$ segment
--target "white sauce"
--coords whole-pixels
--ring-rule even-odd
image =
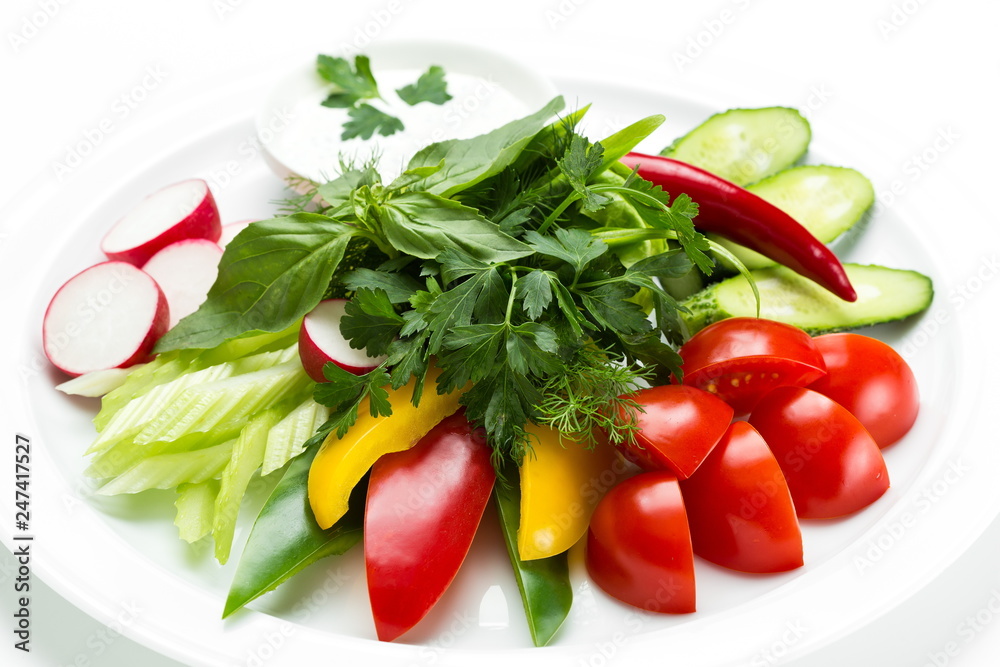
[[[405,129],[387,137],[375,133],[370,140],[359,139],[341,140],[344,122],[348,120],[348,110],[323,107],[321,103],[333,88],[328,85],[319,85],[294,101],[288,125],[274,135],[266,147],[272,156],[293,172],[321,182],[333,177],[339,172],[340,156],[362,162],[373,155],[379,155],[379,169],[385,184],[401,173],[412,156],[425,145],[452,138],[469,138],[492,130],[510,121],[535,111],[498,83],[479,77],[445,71],[447,90],[452,99],[440,106],[426,101],[410,107],[399,98],[396,89],[416,82],[424,69],[373,71],[383,99],[365,100],[373,106],[400,119]]]

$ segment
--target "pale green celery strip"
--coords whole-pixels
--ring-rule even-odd
[[[108,496],[129,493],[136,493],[150,489],[171,489],[183,483],[198,483],[218,477],[229,462],[236,440],[231,440],[222,444],[207,448],[186,452],[162,454],[144,460],[100,488],[96,493]]]
[[[287,347],[297,341],[300,325],[300,321],[280,332],[262,334],[229,340],[214,348],[202,351],[197,360],[199,364],[206,366],[233,361],[261,351]]]
[[[140,444],[151,442],[153,440],[136,438],[149,422],[161,416],[165,410],[176,409],[175,403],[187,389],[205,385],[235,375],[250,374],[297,358],[297,349],[293,346],[286,349],[258,354],[228,363],[215,365],[199,370],[182,374],[168,382],[153,387],[147,392],[130,401],[116,412],[86,453],[91,454],[106,450],[118,443],[133,438]]]
[[[179,528],[179,537],[190,544],[197,541],[211,533],[215,509],[215,501],[219,491],[220,485],[217,480],[207,480],[196,484],[184,484],[178,487],[178,496],[175,502],[176,514],[174,524]]]
[[[252,475],[260,466],[263,460],[269,430],[280,420],[285,412],[272,408],[256,414],[249,420],[237,439],[230,461],[221,477],[220,490],[215,502],[212,533],[215,544],[215,557],[221,563],[225,565],[230,555],[237,520],[241,503]]]
[[[270,430],[267,437],[267,443],[261,473],[262,477],[283,467],[287,462],[301,453],[304,444],[328,418],[330,409],[316,402],[310,396]]]
[[[231,375],[254,371],[281,363],[297,356],[297,348],[287,332],[281,334],[271,334],[239,340],[242,344],[242,354],[225,354],[218,350],[238,341],[232,341],[212,350],[203,351],[189,350],[161,354],[151,363],[130,373],[124,384],[104,397],[101,410],[93,421],[99,433],[107,428],[117,413],[130,402],[155,388],[169,383],[188,374],[227,364],[234,364],[226,372]],[[285,348],[248,355],[262,348],[270,347],[277,343],[285,343]]]
[[[138,369],[133,370],[123,384],[103,397],[101,409],[95,417],[93,421],[98,431],[102,431],[108,424],[116,413],[130,401],[157,385],[163,384],[179,376],[188,365],[189,360],[181,356],[179,352],[171,352],[157,356],[154,360]]]
[[[247,418],[257,412],[299,395],[311,385],[311,381],[302,369],[300,362],[296,359],[270,368],[214,381],[190,387],[179,397],[164,407],[135,437],[135,441],[140,444],[149,443],[161,440],[173,440],[192,432],[206,432],[221,424]]]
[[[56,389],[69,395],[75,395],[94,398],[103,396],[123,385],[131,372],[139,370],[144,364],[129,369],[117,368],[103,369],[89,372],[57,385]]]
[[[117,476],[125,472],[144,459],[161,454],[190,451],[216,445],[222,442],[237,437],[245,422],[241,421],[236,423],[219,426],[208,433],[195,433],[170,441],[160,441],[147,444],[137,444],[131,439],[121,441],[94,457],[84,474],[93,478],[108,478]]]
[[[104,451],[118,443],[136,437],[146,424],[163,413],[164,409],[173,404],[189,387],[202,385],[229,376],[233,371],[232,364],[222,364],[182,375],[167,383],[154,387],[146,393],[129,402],[115,413],[111,420],[98,436],[86,453],[91,454]]]

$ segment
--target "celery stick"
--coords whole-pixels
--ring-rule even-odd
[[[129,493],[136,493],[150,489],[171,489],[183,483],[198,483],[215,478],[221,474],[230,460],[236,440],[231,440],[220,445],[188,452],[161,454],[144,460],[98,489],[97,494],[108,496]]]
[[[313,384],[302,369],[300,362],[296,359],[270,368],[189,386],[181,394],[167,404],[161,404],[159,413],[145,424],[135,438],[136,444],[145,444],[161,440],[173,440],[192,432],[207,432],[219,425],[248,418],[256,412],[269,408],[285,400],[303,395]]]
[[[204,366],[228,362],[260,352],[289,347],[297,342],[300,321],[280,332],[262,334],[229,340],[214,348],[201,351],[197,358],[197,364]]]
[[[179,375],[167,382],[153,387],[116,411],[86,453],[91,454],[105,451],[120,442],[136,437],[148,423],[161,416],[165,409],[171,409],[188,388],[201,386],[230,376],[248,374],[283,363],[288,363],[290,359],[297,358],[297,351],[294,346],[287,349],[263,353]],[[143,444],[153,440],[145,439],[138,443]]]
[[[191,543],[198,541],[211,532],[215,507],[215,502],[220,486],[218,480],[207,480],[201,483],[191,484],[184,484],[178,487],[178,496],[175,502],[176,514],[174,524],[179,528],[179,537],[186,542]]]
[[[206,448],[237,437],[245,424],[244,420],[219,426],[208,433],[195,433],[170,441],[162,441],[146,444],[137,444],[130,438],[118,442],[110,448],[96,455],[84,472],[89,478],[111,478],[122,474],[143,460],[160,454],[185,452]]]
[[[262,477],[281,468],[290,460],[301,454],[303,445],[329,417],[330,409],[316,402],[309,396],[269,431],[261,473]]]
[[[280,420],[284,413],[273,408],[254,415],[241,432],[235,444],[231,458],[221,478],[220,490],[215,502],[212,534],[215,541],[215,558],[224,565],[229,558],[240,506],[251,477],[260,466],[263,460],[269,430]]]

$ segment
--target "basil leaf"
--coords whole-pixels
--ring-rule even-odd
[[[543,646],[549,643],[569,614],[572,603],[573,593],[569,577],[568,558],[565,552],[551,557],[527,561],[522,561],[518,555],[517,534],[520,518],[520,492],[514,480],[510,485],[499,483],[494,486],[494,495],[508,552],[520,592],[533,642],[537,646]],[[517,475],[516,467],[507,466],[508,473],[516,479]]]
[[[318,186],[317,193],[330,207],[337,208],[350,203],[352,193],[357,189],[363,186],[371,186],[381,183],[380,176],[373,166],[367,166],[362,169],[345,169],[339,177]]]
[[[314,308],[321,299],[352,237],[359,232],[355,228],[318,214],[299,213],[291,216],[258,222],[250,226],[228,245],[220,263],[218,276],[205,301],[197,311],[184,318],[161,338],[156,348],[157,352],[187,348],[212,348],[227,340],[252,332],[273,332],[285,329]]]
[[[499,262],[512,260],[532,254],[531,248],[501,231],[497,225],[484,218],[476,209],[464,206],[456,201],[426,192],[410,192],[393,197],[378,209],[383,233],[391,245],[401,252],[424,259],[433,259],[449,248],[457,249],[474,258],[486,262]]]
[[[292,462],[257,517],[240,560],[224,609],[223,618],[227,617],[261,595],[272,590],[305,567],[327,556],[343,554],[362,539],[364,499],[367,489],[364,483],[358,484],[353,491],[347,514],[328,530],[319,529],[308,504],[307,483],[310,466],[319,448],[313,446]]]
[[[454,139],[432,144],[419,151],[409,162],[407,171],[439,164],[443,159],[444,167],[427,177],[416,186],[421,189],[448,197],[498,173],[514,161],[537,133],[545,127],[547,120],[564,108],[564,102],[561,96],[555,98],[539,111],[527,117],[513,121],[489,133],[468,139]]]

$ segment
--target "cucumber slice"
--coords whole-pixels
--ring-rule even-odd
[[[823,243],[830,243],[857,223],[874,202],[874,189],[869,180],[856,170],[843,167],[807,165],[787,169],[746,188],[786,212],[806,228]],[[773,260],[721,237],[715,237],[716,241],[726,247],[750,270],[776,265]]]
[[[799,327],[812,334],[856,328],[905,318],[925,310],[930,304],[933,296],[933,287],[930,278],[916,271],[894,269],[872,265],[843,264],[848,276],[858,294],[858,300],[852,303],[843,301],[811,281],[781,266],[751,271],[760,293],[761,304],[760,317],[783,322]],[[682,316],[692,334],[713,322],[731,317],[756,315],[756,305],[751,287],[743,277],[736,276],[713,285],[682,303],[692,312]]]
[[[660,154],[700,167],[741,186],[756,182],[796,163],[806,153],[811,137],[811,129],[805,118],[795,109],[783,107],[767,107],[754,109],[734,109],[714,115],[663,150]]]

